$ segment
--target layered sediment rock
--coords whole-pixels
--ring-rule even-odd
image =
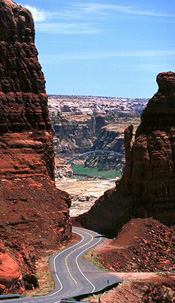
[[[98,133],[99,133],[93,145],[93,150],[106,150],[112,152],[110,153],[112,154],[109,153],[107,157],[106,154],[98,155],[97,154],[91,155],[86,159],[85,164],[86,167],[96,167],[100,170],[119,170],[123,167],[124,163],[124,151],[123,153],[124,145],[124,138],[123,133],[120,132],[118,128],[119,128],[118,125],[114,124],[109,124],[107,125],[102,127]],[[114,152],[121,154],[117,156]]]
[[[175,224],[175,73],[170,72],[160,73],[157,77],[157,82],[159,86],[158,91],[149,102],[141,117],[141,123],[136,132],[135,141],[133,138],[133,129],[130,125],[125,131],[125,143],[126,165],[122,179],[113,190],[105,192],[104,196],[100,197],[92,208],[87,214],[83,215],[80,219],[83,225],[90,227],[102,232],[115,233],[125,223],[132,217],[153,217],[166,224]]]
[[[69,198],[67,194],[56,189],[54,181],[54,160],[53,145],[51,131],[51,123],[48,116],[47,97],[45,90],[45,80],[37,56],[37,51],[34,42],[35,31],[32,16],[30,12],[20,6],[9,0],[1,0],[0,5],[0,136],[0,152],[1,156],[0,167],[0,173],[1,177],[0,186],[0,205],[1,209],[0,224],[0,237],[5,246],[9,247],[13,255],[14,262],[18,262],[19,270],[22,275],[22,282],[29,287],[36,286],[37,282],[34,276],[35,270],[35,258],[41,249],[56,248],[60,242],[70,237],[71,229],[68,212]],[[10,282],[6,284],[6,289],[13,289],[12,285],[13,279],[9,280]],[[0,261],[0,273],[2,269],[2,264]],[[19,283],[21,283],[21,277],[19,277]]]
[[[109,114],[93,115],[88,113],[80,114],[76,112],[71,112],[71,115],[64,112],[60,113],[51,112],[50,115],[53,122],[54,134],[54,142],[55,150],[56,154],[62,154],[69,157],[74,154],[79,153],[83,153],[90,150],[90,149],[94,149],[93,143],[97,138],[102,127],[107,124],[114,119],[113,115]]]
[[[84,152],[92,148],[95,137],[95,129],[96,123],[94,116],[86,115],[75,114],[67,115],[63,116],[62,114],[58,113],[57,118],[54,117],[53,126],[54,124],[54,137],[55,153],[62,154],[70,156],[71,154],[80,153]]]

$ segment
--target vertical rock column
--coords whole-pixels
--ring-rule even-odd
[[[125,148],[126,166],[122,177],[119,183],[117,183],[116,188],[105,192],[103,196],[98,199],[95,204],[89,212],[82,215],[79,219],[84,226],[103,232],[115,234],[128,220],[134,217],[153,217],[168,225],[175,224],[175,72],[164,72],[157,75],[158,91],[150,100],[141,117],[141,123],[136,132],[135,140],[132,140],[132,125],[125,130]]]
[[[38,54],[34,42],[35,33],[32,15],[29,11],[9,0],[1,0],[0,3],[0,155],[1,159],[0,164],[0,206],[1,210],[0,221],[0,239],[9,246],[11,252],[17,261],[26,285],[32,284],[35,279],[31,278],[35,273],[35,266],[34,262],[35,258],[40,251],[44,249],[57,248],[61,241],[68,239],[71,235],[71,225],[69,219],[69,206],[70,202],[68,194],[56,189],[54,181],[54,158],[51,123],[48,115],[47,98],[45,90],[45,81],[41,67],[38,61]]]

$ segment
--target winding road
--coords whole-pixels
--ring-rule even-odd
[[[81,238],[80,242],[64,250],[53,256],[50,261],[51,272],[52,272],[55,283],[55,290],[47,295],[46,296],[27,298],[8,300],[4,300],[1,302],[26,303],[59,303],[62,298],[68,298],[86,294],[94,293],[99,291],[105,288],[118,283],[122,280],[118,277],[105,271],[101,271],[83,258],[84,253],[96,246],[100,244],[104,239],[102,236],[95,232],[85,229],[81,228],[73,227],[73,232],[79,235]]]

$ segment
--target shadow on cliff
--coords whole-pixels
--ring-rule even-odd
[[[45,79],[38,58],[38,53],[34,43],[35,32],[32,14],[26,9],[9,0],[0,0],[0,136],[0,151],[1,155],[0,168],[0,206],[1,210],[0,221],[0,243],[3,249],[0,248],[0,293],[9,292],[23,292],[24,288],[32,288],[38,286],[35,270],[35,261],[41,251],[48,249],[57,249],[61,242],[70,238],[71,234],[71,224],[69,218],[69,208],[70,200],[67,194],[56,189],[54,181],[54,158],[51,122],[48,115],[47,97],[45,89]]]
[[[126,128],[124,136],[126,165],[121,180],[116,182],[116,187],[107,191],[97,200],[92,208],[86,213],[76,218],[76,221],[80,222],[83,226],[108,235],[116,235],[116,232],[120,230],[122,226],[132,218],[141,218],[152,217],[168,225],[173,225],[175,222],[175,72],[160,73],[157,77],[157,82],[159,87],[158,91],[149,102],[141,117],[141,122],[136,132],[135,140],[133,137],[133,129],[132,125]]]

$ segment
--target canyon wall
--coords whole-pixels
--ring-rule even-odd
[[[134,129],[139,125],[140,121],[138,114],[144,107],[148,100],[144,99],[129,99],[105,97],[81,96],[59,96],[49,96],[49,111],[50,117],[53,123],[54,133],[54,148],[57,160],[56,171],[56,176],[60,177],[65,176],[69,176],[71,172],[69,168],[64,169],[64,163],[71,158],[78,154],[97,149],[105,149],[123,154],[123,156],[119,157],[111,153],[101,154],[92,154],[83,159],[86,167],[96,167],[100,170],[118,170],[123,168],[124,160],[124,131],[127,125],[130,123],[134,124]]]
[[[170,225],[175,223],[175,73],[170,72],[160,73],[157,77],[157,82],[159,87],[158,91],[149,102],[141,117],[141,124],[137,129],[135,139],[133,139],[133,127],[129,126],[125,131],[125,152],[126,164],[121,181],[116,183],[116,187],[104,193],[104,196],[100,197],[90,211],[79,218],[82,224],[87,227],[92,228],[101,232],[116,234],[117,230],[132,217],[152,217],[157,219],[166,224]]]
[[[96,124],[95,117],[86,114],[82,115],[74,113],[67,115],[62,114],[64,113],[58,113],[56,118],[55,116],[53,120],[54,134],[54,145],[56,154],[62,154],[66,156],[74,155],[76,153],[82,153],[92,148],[95,137],[95,128]]]
[[[47,97],[45,90],[45,79],[37,56],[38,54],[34,42],[35,33],[32,15],[29,11],[9,0],[1,0],[0,5],[0,155],[1,159],[0,164],[0,205],[1,209],[0,224],[0,237],[3,249],[0,248],[0,293],[11,291],[22,291],[24,287],[28,288],[37,286],[37,281],[35,275],[35,260],[42,249],[55,249],[63,241],[69,238],[71,234],[71,225],[69,219],[69,208],[70,202],[69,195],[56,189],[54,181],[54,159],[52,133],[51,123],[48,116]],[[8,247],[9,258],[14,265],[16,274],[9,271],[4,272],[4,255]]]
[[[100,170],[119,170],[123,168],[124,162],[124,135],[119,128],[120,127],[116,124],[108,124],[108,125],[101,127],[98,133],[97,139],[94,142],[93,146],[93,150],[103,150],[112,151],[122,154],[119,156],[113,153],[97,155],[98,154],[91,155],[86,159],[85,164],[86,167],[96,167]]]
[[[93,145],[102,127],[106,125],[115,118],[110,114],[103,114],[99,115],[87,114],[88,113],[81,114],[74,112],[72,108],[69,108],[72,113],[62,112],[63,113],[58,112],[50,115],[53,123],[54,133],[54,141],[55,153],[60,155],[61,154],[70,157],[70,155],[74,155],[78,153],[83,153],[92,149],[95,149],[94,145]]]

